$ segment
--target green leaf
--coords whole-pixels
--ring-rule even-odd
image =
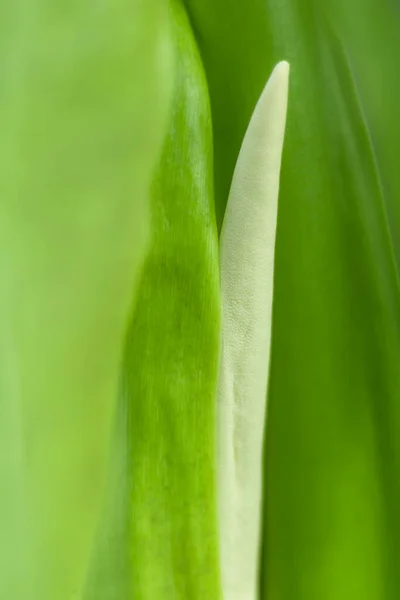
[[[400,347],[398,334],[400,313],[398,284],[381,187],[369,137],[344,52],[327,23],[322,5],[310,0],[254,1],[246,4],[224,1],[187,0],[200,46],[209,83],[214,127],[216,202],[221,223],[235,160],[244,130],[268,72],[276,61],[284,59],[291,63],[291,84],[287,131],[282,168],[276,252],[272,355],[266,452],[265,549],[261,569],[262,597],[285,599],[376,599],[397,597],[400,587],[395,563],[399,545],[397,509],[400,498],[398,483],[399,454],[396,439],[400,424],[398,404]]]
[[[150,251],[143,270],[137,304],[129,331],[122,374],[121,399],[127,418],[121,435],[127,435],[129,479],[129,557],[132,595],[139,600],[220,599],[216,485],[216,398],[220,328],[220,313],[218,242],[214,211],[212,165],[212,134],[208,91],[202,64],[187,16],[180,2],[176,1],[171,4],[172,35],[176,59],[176,78],[170,123],[160,163],[152,186],[151,205],[153,234]]]
[[[0,218],[1,338],[0,357],[1,467],[0,529],[5,532],[0,541],[0,596],[16,600],[31,598],[70,600],[72,593],[80,594],[104,497],[123,343],[139,275],[149,245],[149,186],[164,136],[172,71],[170,42],[163,5],[157,1],[135,2],[118,1],[57,3],[23,1],[1,7],[0,98]]]
[[[398,166],[398,158],[400,150],[400,120],[398,116],[398,108],[400,100],[400,75],[398,67],[398,57],[400,53],[400,12],[396,2],[373,0],[356,0],[350,3],[343,0],[331,0],[330,13],[348,49],[372,133],[385,189],[385,199],[390,227],[398,268],[400,264],[400,176]]]

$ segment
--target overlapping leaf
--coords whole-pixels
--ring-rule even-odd
[[[237,3],[188,1],[209,81],[214,124],[216,199],[220,217],[224,209],[235,158],[249,113],[260,91],[265,74],[280,58],[290,61],[292,73],[287,133],[282,170],[275,273],[274,322],[266,461],[265,554],[262,564],[262,597],[284,598],[394,598],[399,586],[393,560],[397,553],[398,536],[394,506],[398,504],[396,431],[398,420],[399,375],[397,366],[400,360],[398,283],[379,180],[368,135],[344,52],[327,24],[319,3],[298,1]]]
[[[172,37],[176,53],[176,79],[171,120],[160,163],[153,183],[151,204],[153,233],[150,252],[142,275],[137,305],[128,336],[122,379],[122,401],[127,405],[129,462],[131,482],[129,497],[130,506],[129,551],[133,596],[141,600],[200,599],[218,600],[220,596],[216,486],[216,398],[220,329],[220,316],[218,242],[213,200],[212,133],[208,91],[202,64],[185,10],[179,0],[171,4]]]

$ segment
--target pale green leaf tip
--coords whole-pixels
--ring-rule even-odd
[[[289,65],[285,60],[276,65],[257,103],[242,143],[234,174],[222,230],[220,260],[221,274],[222,326],[222,341],[218,401],[218,478],[221,574],[224,600],[255,600],[258,596],[258,566],[261,536],[263,443],[266,418],[266,400],[271,338],[274,258],[281,161],[285,131],[288,95]]]

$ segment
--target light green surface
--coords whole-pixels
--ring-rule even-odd
[[[149,186],[164,135],[172,73],[165,6],[158,2],[80,2],[58,3],[44,1],[2,4],[0,71],[0,285],[1,289],[0,406],[1,438],[0,543],[0,597],[12,600],[69,600],[82,586],[102,502],[109,457],[109,441],[115,411],[122,347],[139,273],[147,250],[149,238]]]

